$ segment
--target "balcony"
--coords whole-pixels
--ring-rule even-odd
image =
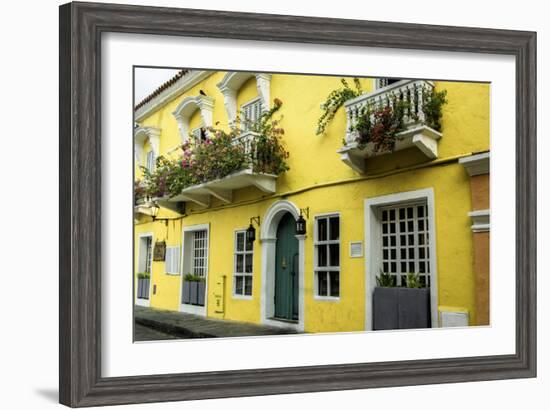
[[[165,196],[154,199],[160,206],[173,210],[184,202],[190,202],[203,207],[210,207],[213,197],[222,202],[228,204],[233,202],[233,191],[248,187],[254,187],[264,193],[273,194],[276,190],[277,172],[269,172],[272,168],[272,164],[281,159],[275,158],[278,154],[258,145],[259,134],[247,131],[232,139],[231,145],[236,148],[237,155],[243,155],[242,166],[227,175],[188,186],[175,195],[171,196]]]
[[[442,134],[429,125],[424,110],[427,97],[431,95],[435,85],[431,82],[424,80],[403,80],[367,94],[362,95],[346,102],[345,107],[347,121],[346,134],[344,139],[345,144],[338,152],[342,161],[356,171],[362,174],[367,171],[366,162],[367,158],[416,147],[427,160],[437,159],[438,155],[438,142]],[[393,108],[396,102],[402,102],[406,104],[402,121],[403,129],[395,135],[393,151],[376,151],[372,142],[364,144],[359,144],[359,134],[355,127],[359,118],[369,110],[378,110],[388,107]]]
[[[138,220],[140,216],[152,216],[153,214],[152,208],[153,202],[143,197],[135,199],[134,208],[134,219]],[[138,183],[135,186],[135,193],[137,193],[139,189],[143,189],[142,184]],[[137,191],[136,189],[137,186]]]

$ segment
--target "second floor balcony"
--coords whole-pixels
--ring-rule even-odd
[[[417,148],[427,160],[438,158],[438,141],[442,136],[438,117],[440,113],[434,114],[434,109],[440,109],[442,104],[437,106],[436,98],[443,99],[445,94],[435,94],[433,82],[425,80],[403,80],[347,101],[345,107],[347,122],[344,144],[338,152],[342,161],[356,171],[360,173],[366,173],[368,158],[410,148]]]
[[[270,194],[276,192],[276,181],[279,175],[288,169],[285,160],[288,154],[282,147],[278,138],[251,131],[247,131],[236,135],[212,133],[204,139],[182,146],[182,156],[174,160],[159,158],[155,172],[145,177],[148,194],[161,206],[175,211],[182,202],[190,202],[203,207],[210,207],[213,197],[224,203],[233,203],[233,191],[248,187],[254,187],[262,192]]]

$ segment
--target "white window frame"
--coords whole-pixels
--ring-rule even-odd
[[[391,205],[398,205],[415,202],[421,200],[426,201],[428,209],[429,229],[428,229],[430,240],[429,246],[431,258],[430,263],[431,284],[430,288],[431,322],[432,328],[439,327],[438,312],[438,280],[435,223],[435,205],[434,192],[433,188],[427,188],[414,191],[403,192],[365,199],[364,203],[365,221],[364,219],[365,239],[365,300],[365,330],[372,330],[372,297],[374,289],[376,286],[376,278],[380,264],[381,252],[381,245],[378,238],[381,238],[380,231],[382,228],[377,215],[379,208]]]
[[[179,305],[179,309],[181,312],[194,314],[202,316],[206,316],[207,308],[209,301],[209,290],[208,277],[209,273],[210,231],[210,225],[208,224],[198,224],[184,227],[182,231],[182,239],[181,264],[180,269],[182,272],[180,283]],[[200,231],[202,230],[206,230],[206,258],[205,262],[206,270],[204,280],[205,278],[205,302],[204,306],[187,305],[182,303],[183,281],[186,273],[193,273],[191,269],[192,244],[195,231]]]
[[[250,300],[253,298],[254,282],[253,274],[254,270],[254,243],[252,243],[252,249],[247,251],[246,246],[246,229],[239,229],[234,231],[234,250],[233,273],[233,277],[232,294],[233,298],[237,299],[241,299]],[[246,264],[246,255],[252,255],[252,272],[237,272],[237,257],[244,254],[243,270],[245,270]],[[245,284],[244,282],[246,277],[252,278],[252,286],[250,295],[245,295]],[[243,294],[237,293],[236,289],[237,277],[243,277]],[[237,248],[237,237],[240,233],[244,235],[243,242],[244,246],[244,250],[240,251]]]
[[[201,125],[195,128],[191,131],[191,135],[193,135],[194,139],[197,140],[201,140],[201,131],[203,127],[204,129],[203,125]]]
[[[149,295],[149,299],[143,299],[137,297],[137,283],[138,279],[136,274],[135,278],[135,285],[134,296],[135,304],[141,306],[149,307],[152,296],[153,280],[153,263],[154,241],[154,236],[152,232],[147,232],[139,234],[138,239],[138,244],[137,266],[136,273],[144,272],[148,271],[150,275]],[[143,262],[143,270],[142,267],[142,261],[144,249],[142,247],[142,240],[146,240],[150,238],[151,243],[150,254],[145,256],[145,260]],[[147,252],[147,249],[144,251]]]
[[[168,275],[179,275],[181,270],[181,254],[179,246],[167,246],[165,256],[165,273]],[[176,252],[175,258],[171,253]],[[174,271],[174,267],[176,268]]]
[[[241,127],[243,132],[247,132],[251,130],[246,126],[246,118],[244,114],[247,109],[252,106],[258,107],[257,118],[253,118],[252,120],[253,122],[258,121],[261,116],[263,112],[262,103],[261,98],[258,96],[242,104],[240,108],[241,114],[242,115],[241,122]]]
[[[195,230],[192,235],[191,252],[190,259],[191,257],[191,274],[198,276],[202,278],[206,278],[208,269],[208,230],[204,229],[200,230]],[[200,238],[197,238],[197,234],[200,232],[204,232],[204,237]],[[202,251],[202,255],[197,257],[194,252],[198,251]],[[197,244],[200,240],[202,247],[197,247]],[[201,263],[197,265],[197,261],[201,261]]]
[[[342,277],[341,273],[342,253],[342,241],[341,216],[339,212],[333,212],[331,213],[318,214],[314,216],[314,239],[313,237],[314,250],[313,254],[314,258],[314,287],[314,299],[324,301],[340,301],[342,290]],[[329,272],[329,275],[335,272],[339,275],[339,289],[338,296],[330,296],[330,278],[327,278],[327,295],[319,295],[318,282],[318,271]],[[318,246],[323,245],[329,245],[332,244],[338,244],[339,248],[339,267],[329,266],[330,260],[330,248],[327,248],[327,266],[322,267],[318,266]],[[339,231],[339,240],[332,240],[328,239],[330,234],[330,223],[327,222],[327,240],[321,241],[318,240],[318,221],[321,219],[326,219],[329,221],[331,217],[338,217]]]
[[[386,273],[389,273],[396,278],[396,286],[406,286],[406,275],[412,271],[408,268],[412,262],[414,273],[425,277],[425,286],[430,288],[431,284],[430,260],[434,256],[430,251],[429,242],[430,244],[429,233],[430,217],[426,200],[417,200],[408,202],[379,207],[377,217],[383,226],[382,215],[384,211],[395,211],[395,246],[391,247],[391,232],[385,234],[388,238],[388,245],[384,248],[383,241],[384,232],[380,234],[382,238],[382,243],[380,243],[380,253],[388,250],[388,263],[390,267]],[[407,226],[405,233],[407,237],[413,236],[413,244],[408,243],[404,245],[400,243],[400,238],[403,234],[400,229],[399,223],[412,222],[414,227],[410,232]],[[407,214],[403,222],[399,217],[399,209],[413,208],[413,215],[410,219]],[[417,213],[419,206],[423,206],[428,215],[419,218]],[[383,267],[385,260],[382,254],[379,258],[379,270],[387,271]],[[418,222],[421,218],[425,225],[421,233],[418,229]],[[422,232],[424,235],[424,244],[418,245],[418,237]],[[395,248],[395,261],[391,257],[391,248]],[[401,257],[401,250],[406,248],[404,262]],[[420,248],[424,249],[425,253],[422,259],[419,254]],[[391,272],[391,265],[395,263],[397,272]],[[424,262],[424,272],[420,272],[419,265]],[[405,273],[401,268],[401,262],[406,264]],[[413,250],[412,258],[409,253],[410,248]]]

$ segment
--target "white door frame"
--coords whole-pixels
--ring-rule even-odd
[[[149,295],[149,300],[141,299],[137,297],[137,279],[136,272],[134,272],[134,278],[136,285],[134,288],[134,295],[135,305],[146,307],[150,307],[150,302],[152,297],[153,279],[153,256],[151,256],[152,260],[151,261],[150,284]],[[153,254],[154,248],[154,236],[153,232],[147,232],[138,234],[138,248],[137,269],[139,272],[139,268],[140,260],[142,255],[141,244],[142,239],[147,237],[151,237],[151,246],[152,244],[151,254]]]
[[[365,330],[372,330],[372,298],[374,289],[376,285],[376,277],[380,263],[380,253],[381,245],[379,242],[381,225],[378,220],[377,213],[379,208],[392,205],[399,205],[421,200],[426,201],[428,210],[429,231],[430,271],[430,281],[431,323],[432,327],[439,327],[438,316],[438,301],[437,260],[435,226],[435,210],[434,193],[433,188],[427,188],[418,190],[398,193],[365,199],[364,203],[365,221],[365,286],[366,290],[365,297],[365,305],[366,309],[365,322]]]
[[[181,252],[180,268],[181,274],[179,298],[179,310],[185,313],[189,313],[207,317],[208,295],[208,283],[210,254],[210,225],[208,224],[200,224],[184,227],[182,231]],[[185,249],[191,246],[185,239],[186,234],[202,230],[207,230],[207,236],[206,268],[205,283],[205,297],[204,306],[197,306],[185,304],[182,303],[183,282],[185,274],[190,272],[184,272],[184,267],[186,260],[186,256],[191,257],[190,253],[186,254]]]
[[[284,214],[289,212],[296,220],[300,213],[299,208],[292,202],[285,200],[280,200],[272,204],[265,214],[261,226],[261,234],[260,238],[262,251],[261,268],[261,322],[272,326],[292,328],[303,333],[305,320],[305,279],[304,275],[305,271],[305,243],[306,235],[297,235],[299,256],[298,265],[298,294],[299,318],[298,323],[295,324],[273,319],[275,310],[274,296],[275,290],[275,264],[277,232],[278,225]]]

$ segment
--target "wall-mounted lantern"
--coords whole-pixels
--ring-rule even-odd
[[[155,221],[160,209],[159,205],[155,202],[151,202],[150,209],[152,219]]]
[[[255,241],[256,237],[256,230],[253,225],[253,221],[257,223],[258,227],[260,227],[260,216],[256,216],[258,217],[254,217],[250,218],[250,224],[246,231],[246,238],[247,242],[251,243]]]
[[[299,235],[305,235],[307,230],[306,229],[306,220],[304,219],[303,214],[306,214],[306,216],[309,220],[309,207],[308,207],[304,209],[300,209],[300,214],[296,221],[296,234]]]

